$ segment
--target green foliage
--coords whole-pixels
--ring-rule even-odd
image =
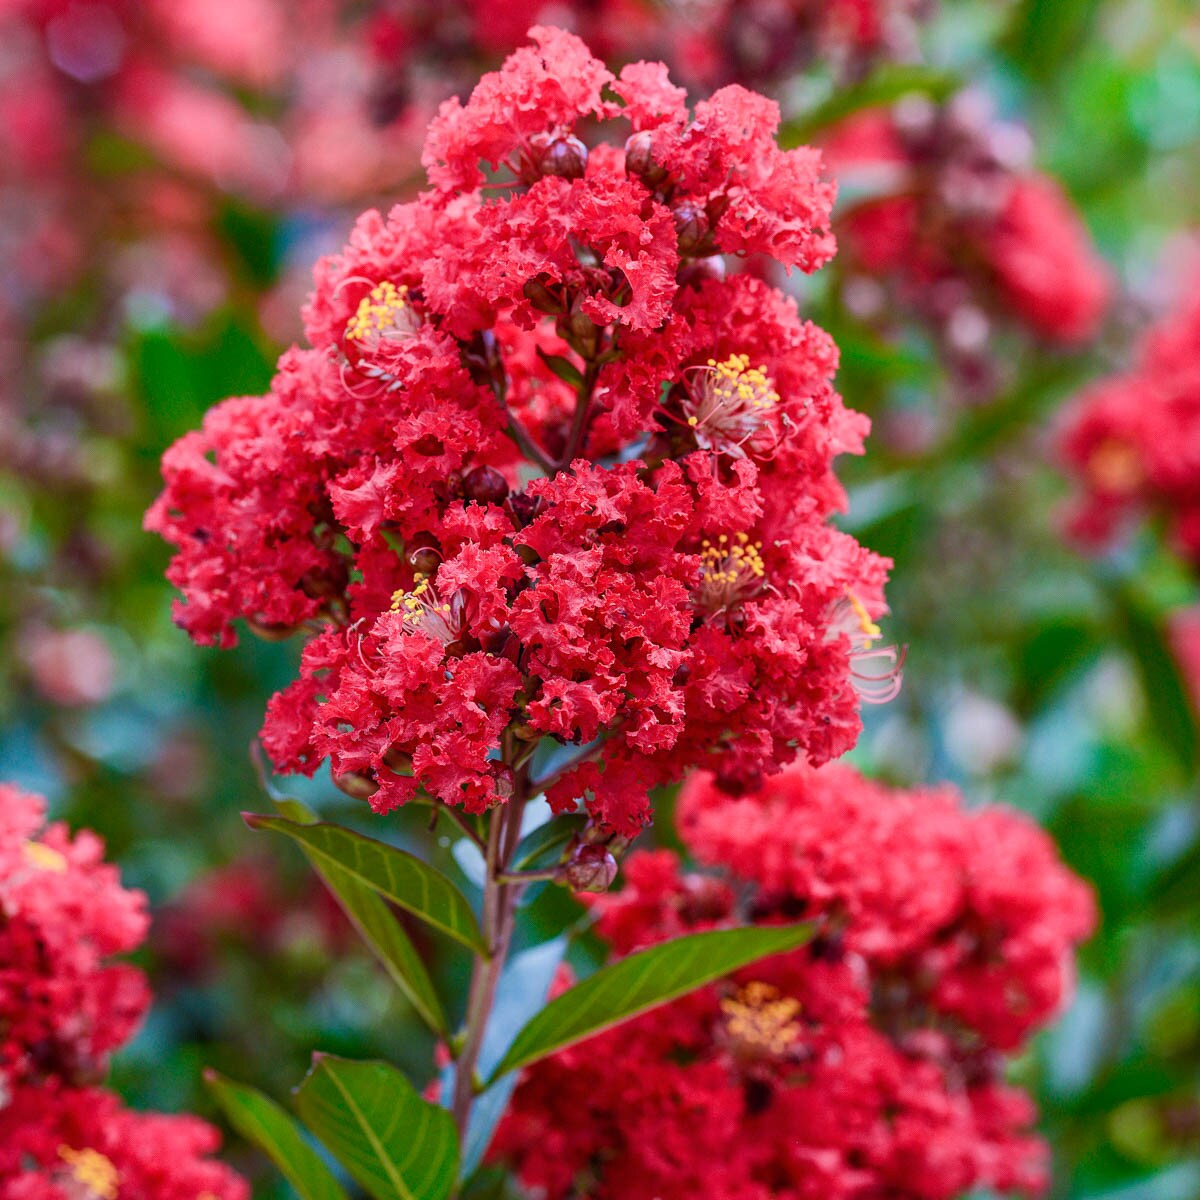
[[[346,1193],[324,1162],[308,1143],[296,1122],[283,1108],[257,1090],[223,1078],[210,1070],[205,1076],[205,1082],[233,1127],[244,1137],[266,1153],[304,1200],[346,1200]]]
[[[331,866],[336,874],[341,874],[385,897],[471,949],[486,953],[487,948],[468,901],[446,876],[417,856],[354,832],[344,827],[327,823],[305,824],[266,815],[242,814],[250,828],[279,832],[293,839],[324,868]]]
[[[598,971],[553,1000],[522,1028],[491,1076],[492,1081],[595,1034],[652,1009],[764,957],[794,949],[812,937],[812,927],[804,924],[709,931],[680,937],[633,954]]]
[[[332,892],[356,930],[418,1013],[437,1035],[448,1036],[448,1023],[427,969],[412,941],[376,891],[363,884],[357,876],[301,842],[301,846],[310,862]],[[317,816],[296,800],[281,799],[275,801],[276,807],[284,817],[298,824],[316,824]]]
[[[301,1116],[353,1177],[376,1200],[445,1200],[456,1182],[458,1170],[458,1140],[451,1114],[423,1100],[401,1072],[383,1062],[355,1062],[316,1054],[311,1071],[296,1091],[296,1104]]]

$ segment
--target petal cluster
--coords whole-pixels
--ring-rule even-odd
[[[606,827],[631,834],[649,817],[648,792],[702,758],[731,786],[749,786],[799,753],[817,763],[848,749],[858,732],[855,662],[864,640],[840,620],[850,594],[867,621],[883,612],[884,563],[826,522],[845,500],[831,467],[836,454],[860,451],[867,424],[832,389],[838,351],[825,333],[801,319],[794,301],[747,273],[725,275],[728,257],[754,257],[814,271],[834,253],[828,220],[834,192],[813,149],[779,150],[775,104],[734,86],[689,110],[661,64],[634,63],[615,79],[574,35],[535,27],[532,39],[462,102],[444,104],[425,145],[431,187],[411,203],[361,216],[343,252],[320,262],[305,319],[310,347],[285,353],[269,394],[226,401],[164,456],[165,489],[146,520],[178,549],[168,574],[184,595],[176,619],[198,642],[231,644],[236,619],[267,636],[307,633],[299,680],[271,701],[262,740],[278,769],[311,772],[327,759],[339,784],[383,812],[420,792],[479,812],[529,784],[536,753],[553,744],[595,749],[548,783],[550,802],[567,809],[583,798]],[[740,578],[711,547],[753,546],[756,568]]]
[[[951,789],[896,792],[838,765],[817,771],[797,766],[774,778],[755,801],[730,797],[706,775],[692,777],[679,800],[683,844],[702,862],[726,868],[720,876],[686,872],[670,852],[641,852],[628,859],[623,892],[595,900],[599,933],[619,956],[680,933],[747,922],[816,919],[818,934],[806,948],[762,963],[559,1054],[527,1071],[491,1151],[512,1164],[525,1184],[552,1199],[585,1194],[601,1200],[678,1200],[699,1194],[754,1200],[896,1197],[947,1200],[978,1187],[997,1193],[1038,1191],[1047,1183],[1046,1149],[1031,1129],[1036,1114],[1027,1095],[1005,1084],[1003,1058],[1059,1008],[1069,985],[1073,950],[1095,921],[1090,892],[1060,864],[1050,842],[1030,821],[1002,809],[966,813]]]
[[[989,371],[984,355],[995,329],[1013,325],[1052,343],[1071,346],[1095,335],[1111,299],[1112,281],[1076,211],[1055,182],[1031,168],[1029,136],[1019,127],[995,120],[984,98],[968,90],[943,106],[915,100],[853,118],[835,133],[826,151],[840,179],[863,196],[846,208],[838,229],[847,269],[860,279],[882,284],[895,300],[920,314],[944,356],[968,377]],[[866,316],[887,311],[860,282],[855,300]]]
[[[72,837],[63,824],[45,824],[45,801],[8,785],[0,785],[0,1200],[196,1200],[249,1200],[246,1182],[209,1156],[220,1141],[216,1129],[194,1117],[136,1113],[124,1109],[116,1096],[100,1088],[109,1054],[130,1038],[149,1002],[148,989],[140,970],[108,958],[135,949],[144,938],[148,921],[144,896],[121,887],[115,867],[103,863],[103,844],[86,830]]]
[[[1162,518],[1178,551],[1195,566],[1200,566],[1200,291],[1195,291],[1146,335],[1132,369],[1094,385],[1068,411],[1060,439],[1060,454],[1081,487],[1071,518],[1072,532],[1088,545],[1104,545],[1139,516],[1151,514]]]

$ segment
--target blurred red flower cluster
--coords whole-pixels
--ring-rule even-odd
[[[109,962],[109,957],[137,948],[149,923],[143,895],[122,888],[115,868],[104,863],[101,840],[86,831],[72,837],[62,824],[45,825],[45,804],[40,798],[0,784],[0,1196],[7,1200],[117,1200],[191,1200],[207,1194],[217,1200],[247,1200],[249,1189],[231,1170],[206,1157],[218,1147],[218,1131],[196,1118],[132,1112],[101,1087],[110,1053],[129,1039],[145,1013],[150,998],[142,973],[129,965]]]
[[[811,918],[817,934],[804,949],[766,961],[530,1068],[519,1087],[491,1152],[552,1200],[585,1194],[598,1200],[680,1200],[702,1194],[737,1200],[889,1196],[947,1200],[979,1186],[1002,1192],[1040,1190],[1048,1179],[1045,1147],[1030,1130],[1036,1113],[1028,1096],[1004,1082],[1005,1058],[1061,1009],[1073,981],[1073,950],[1095,924],[1091,891],[1060,864],[1052,841],[1027,818],[999,807],[966,812],[952,788],[894,791],[837,764],[817,771],[798,765],[771,779],[758,797],[732,798],[704,774],[691,777],[679,799],[680,830],[687,850],[719,875],[685,872],[670,852],[639,852],[628,859],[624,891],[594,900],[598,932],[618,956],[700,928]]]

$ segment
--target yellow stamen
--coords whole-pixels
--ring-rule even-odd
[[[60,852],[40,842],[32,841],[25,841],[23,848],[24,854],[28,862],[37,869],[59,874],[67,872],[69,864],[68,859]]]
[[[1125,495],[1135,492],[1142,485],[1145,475],[1141,461],[1135,449],[1127,443],[1115,438],[1109,438],[1098,445],[1089,458],[1087,465],[1088,472],[1097,487],[1102,491],[1118,495]]]
[[[721,1004],[727,1033],[740,1049],[775,1057],[783,1056],[792,1048],[802,1033],[797,1018],[802,1007],[796,998],[784,995],[772,985],[755,981],[738,990],[735,996],[722,999]]]
[[[359,304],[356,313],[347,324],[345,337],[350,340],[363,340],[374,334],[384,334],[402,328],[401,317],[409,308],[407,285],[397,286],[389,281],[384,281],[376,286]]]
[[[858,621],[862,634],[869,639],[874,639],[882,636],[882,631],[879,625],[872,620],[866,607],[855,593],[848,591],[847,597],[851,607]]]
[[[760,409],[768,408],[779,401],[779,395],[762,367],[752,367],[747,354],[734,354],[720,362],[710,358],[707,363],[714,375],[711,386],[714,394],[722,404],[736,403]]]
[[[91,1149],[76,1150],[63,1144],[58,1151],[60,1157],[70,1167],[73,1178],[91,1193],[103,1200],[117,1200],[119,1175],[113,1163],[101,1153]]]

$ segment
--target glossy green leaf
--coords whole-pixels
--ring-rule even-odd
[[[314,868],[330,890],[359,934],[424,1021],[439,1035],[446,1036],[449,1030],[448,1022],[425,965],[408,935],[378,894],[330,859],[319,856],[302,843],[302,847]],[[300,802],[292,799],[279,799],[274,802],[282,816],[299,824],[318,824],[317,816]]]
[[[467,900],[446,876],[414,855],[337,825],[324,823],[305,824],[267,815],[242,814],[250,828],[269,830],[285,834],[300,844],[307,854],[314,855],[323,870],[327,864],[397,904],[477,952],[486,953],[486,948],[474,914]]]
[[[810,939],[814,928],[808,924],[707,931],[678,938],[635,953],[598,971],[552,1001],[521,1029],[488,1082],[678,997],[761,958],[794,949]]]
[[[309,1145],[296,1121],[278,1104],[252,1087],[231,1081],[212,1071],[206,1071],[205,1081],[213,1096],[234,1129],[243,1137],[266,1153],[303,1200],[346,1200],[345,1191],[316,1151]]]
[[[386,1063],[375,1061],[360,1062],[316,1054],[310,1072],[296,1092],[296,1106],[308,1125],[360,1185],[377,1200],[445,1200],[456,1181],[458,1170],[458,1138],[451,1113],[422,1099],[402,1073]]]

